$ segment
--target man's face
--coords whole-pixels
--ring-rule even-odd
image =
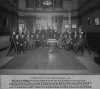
[[[15,35],[15,32],[13,32],[13,35]]]

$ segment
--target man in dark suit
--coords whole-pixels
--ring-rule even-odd
[[[9,49],[7,55],[7,57],[14,48],[15,52],[17,52],[17,48],[16,41],[16,33],[17,32],[13,31],[10,37],[10,44]]]

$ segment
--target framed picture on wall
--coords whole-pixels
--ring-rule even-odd
[[[95,25],[100,25],[100,17],[95,17],[94,21],[95,19]]]
[[[91,25],[93,20],[91,17],[88,17],[88,25]]]

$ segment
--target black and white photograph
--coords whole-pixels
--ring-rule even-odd
[[[0,0],[0,75],[18,75],[23,74],[27,75],[36,74],[63,74],[67,75],[69,74],[76,75],[81,74],[86,75],[90,74],[95,74],[99,75],[100,73],[100,26],[96,27],[93,23],[90,24],[91,20],[95,19],[95,23],[96,25],[100,25],[99,19],[100,15],[100,0]],[[92,19],[91,17],[96,17]]]

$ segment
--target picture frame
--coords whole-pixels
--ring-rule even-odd
[[[100,17],[96,17],[94,18],[95,24],[96,26],[100,25]]]
[[[93,20],[90,16],[86,19],[88,20],[88,25],[91,25],[93,21]]]

